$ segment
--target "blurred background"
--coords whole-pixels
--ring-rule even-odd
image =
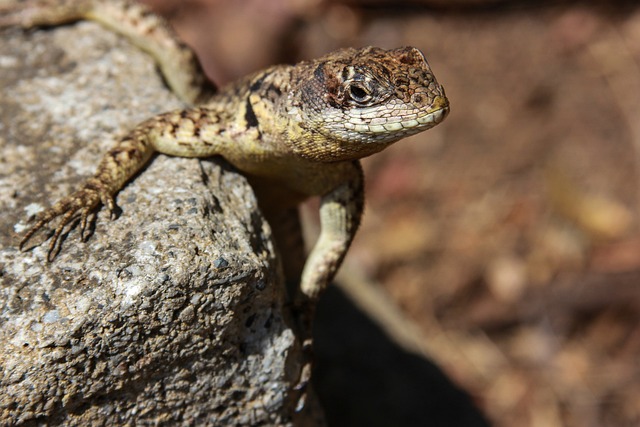
[[[184,40],[196,49],[210,77],[220,85],[264,66],[319,56],[339,47],[373,45],[388,48],[411,44],[424,51],[438,79],[445,87],[453,109],[447,120],[436,128],[403,141],[364,162],[367,181],[367,206],[364,222],[335,287],[323,298],[318,320],[316,386],[330,425],[529,426],[640,426],[640,128],[640,10],[636,1],[436,0],[393,1],[389,0],[149,0],[145,1],[170,20]]]

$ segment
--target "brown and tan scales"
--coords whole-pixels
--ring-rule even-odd
[[[284,267],[289,280],[299,280],[303,296],[313,302],[332,279],[344,258],[360,222],[364,201],[363,177],[359,159],[375,153],[404,137],[426,130],[441,122],[449,112],[449,104],[442,87],[436,81],[422,53],[413,47],[385,50],[373,47],[338,50],[320,58],[291,65],[279,65],[254,73],[218,90],[204,75],[194,53],[178,40],[164,21],[133,1],[55,0],[12,0],[0,4],[0,27],[15,25],[26,27],[57,24],[83,19],[92,19],[129,38],[138,46],[154,56],[168,84],[176,94],[193,107],[165,113],[141,123],[105,154],[94,175],[81,184],[78,189],[43,212],[22,238],[21,247],[39,230],[60,216],[49,245],[49,259],[53,258],[59,249],[60,236],[67,225],[79,215],[81,236],[85,234],[89,217],[103,203],[112,214],[116,207],[113,196],[157,153],[188,157],[206,157],[220,155],[246,175],[256,190],[261,208],[273,227],[280,250],[286,254],[287,242],[300,226],[294,211],[300,202],[311,196],[320,196],[321,232],[303,267],[294,261]]]

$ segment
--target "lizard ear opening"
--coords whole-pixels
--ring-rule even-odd
[[[344,96],[341,82],[336,75],[335,67],[325,61],[320,61],[313,70],[313,78],[303,78],[299,86],[293,91],[297,92],[305,104],[311,109],[320,110],[326,107],[327,105],[337,109],[340,106]]]

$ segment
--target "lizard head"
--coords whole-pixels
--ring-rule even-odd
[[[443,87],[439,85],[422,53],[417,48],[407,47],[388,50],[372,47],[360,49],[343,49],[305,64],[305,77],[299,77],[300,84],[291,91],[293,111],[300,119],[300,126],[314,135],[297,148],[300,154],[319,160],[335,161],[361,158],[379,151],[395,141],[431,128],[442,121],[449,112],[449,103],[445,95]]]

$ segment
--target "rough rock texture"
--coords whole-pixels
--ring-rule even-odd
[[[46,263],[46,243],[21,254],[16,245],[30,215],[69,192],[92,171],[115,137],[145,118],[181,105],[164,87],[151,59],[122,39],[92,23],[79,24],[26,34],[11,30],[0,35],[0,231],[0,426],[39,423],[73,425],[153,424],[277,425],[289,423],[295,397],[289,391],[298,377],[301,354],[293,333],[283,319],[283,290],[268,226],[258,212],[255,198],[245,179],[220,161],[201,161],[160,156],[116,197],[123,214],[113,222],[104,211],[98,215],[94,233],[86,243],[80,242],[77,228],[69,233],[55,262]]]

